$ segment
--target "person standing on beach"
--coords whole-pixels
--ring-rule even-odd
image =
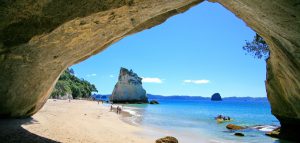
[[[117,108],[117,114],[119,114],[120,107],[118,105]]]
[[[111,104],[110,111],[113,111],[113,104]]]

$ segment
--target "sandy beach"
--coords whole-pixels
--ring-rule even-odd
[[[31,118],[27,119],[1,120],[0,125],[1,129],[0,136],[2,140],[6,140],[9,142],[17,141],[30,142],[59,142],[72,143],[77,142],[86,143],[84,142],[94,143],[98,142],[113,143],[125,142],[128,143],[147,143],[154,142],[155,139],[141,134],[144,130],[143,128],[125,123],[121,119],[121,115],[118,115],[114,112],[110,112],[109,106],[105,106],[94,101],[76,100],[69,102],[66,100],[55,100],[49,99],[43,108]]]

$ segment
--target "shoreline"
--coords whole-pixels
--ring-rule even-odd
[[[143,117],[143,112],[137,107],[126,106],[125,104],[124,108],[131,111],[136,114],[131,114],[131,117],[135,117],[133,116],[136,115],[140,116],[137,119],[131,118],[122,121],[132,125],[138,126],[145,129],[145,132],[142,133],[152,137],[159,138],[163,136],[172,136],[176,138],[181,142],[194,142],[205,143],[209,142],[214,143],[220,143],[218,142],[227,143],[250,142],[253,140],[260,140],[260,138],[263,138],[269,142],[277,141],[278,139],[265,136],[265,133],[273,130],[279,126],[268,124],[255,124],[251,125],[251,123],[247,125],[247,129],[239,131],[234,131],[226,129],[225,124],[217,124],[213,118],[211,123],[204,122],[205,124],[209,124],[205,127],[213,126],[217,126],[218,130],[214,131],[204,128],[192,128],[180,127],[180,125],[172,127],[173,126],[160,126],[158,122],[158,124],[149,123],[148,121],[144,122],[139,122],[150,116]],[[240,132],[245,133],[248,137],[237,137],[233,134],[236,132]],[[129,118],[127,117],[121,117],[124,118]]]
[[[71,103],[67,100],[57,100],[49,99],[41,110],[30,118],[26,119],[0,119],[0,125],[1,129],[0,134],[1,141],[10,142],[62,142],[66,143],[83,142],[90,142],[94,143],[97,142],[114,143],[119,142],[142,143],[153,143],[157,139],[144,135],[140,135],[146,129],[128,124],[121,120],[121,117],[114,112],[110,112],[110,107],[100,103],[99,105],[96,101],[78,100],[71,100]]]
[[[146,136],[151,137],[156,139],[167,136],[172,136],[176,138],[180,142],[193,142],[197,141],[199,143],[235,143],[235,141],[226,140],[224,139],[216,138],[203,132],[201,133],[203,134],[196,134],[192,132],[186,131],[183,132],[178,130],[171,130],[165,129],[158,127],[146,125],[142,125],[140,121],[135,121],[138,119],[129,119],[133,117],[139,118],[139,117],[143,115],[138,115],[136,110],[135,112],[135,108],[129,107],[125,105],[121,104],[115,104],[113,105],[120,106],[124,105],[123,106],[125,110],[125,112],[123,109],[122,113],[121,120],[127,124],[139,127],[144,129],[144,131],[139,133],[140,136]]]

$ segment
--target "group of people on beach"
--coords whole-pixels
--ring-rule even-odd
[[[117,108],[117,114],[121,114],[122,109],[120,108],[122,107],[117,106],[116,110]]]
[[[123,107],[117,106],[116,111],[117,114],[121,114],[122,108]],[[110,111],[113,111],[113,107],[114,109],[113,105],[113,103],[110,108]]]

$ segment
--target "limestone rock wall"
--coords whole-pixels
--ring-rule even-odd
[[[106,48],[111,44],[130,34],[146,29],[164,22],[169,17],[187,10],[192,6],[202,2],[202,0],[99,0],[87,0],[83,1],[79,0],[70,1],[64,0],[19,0],[15,1],[0,1],[0,8],[0,85],[0,117],[27,117],[37,112],[44,104],[48,98],[58,77],[64,69],[91,56],[100,52]]]
[[[124,68],[121,68],[120,71],[119,77],[112,94],[110,97],[110,101],[111,101],[114,103],[148,103],[148,99],[146,95],[146,91],[143,89],[142,84],[142,78],[141,78],[135,73],[131,70],[130,71]]]

